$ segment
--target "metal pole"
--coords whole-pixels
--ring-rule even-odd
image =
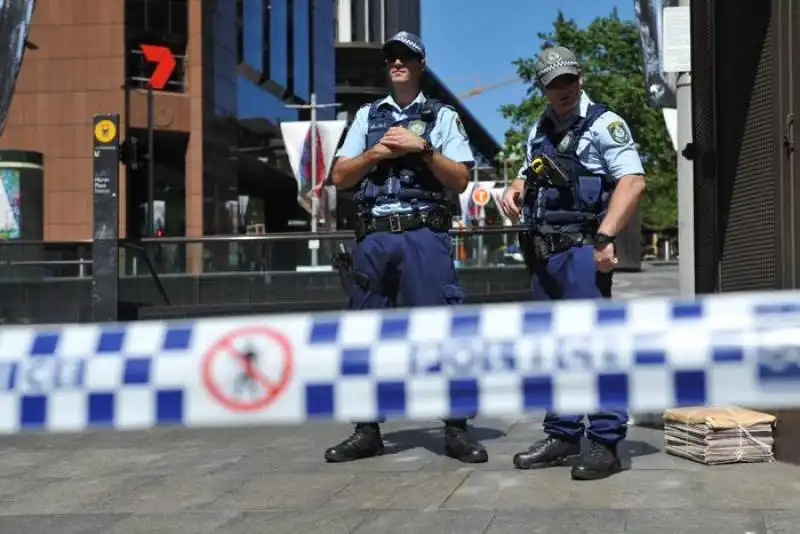
[[[481,266],[483,265],[483,250],[484,244],[482,234],[478,236],[477,242],[476,265]],[[476,161],[473,170],[473,180],[475,184],[471,194],[474,194],[475,189],[478,187],[479,179],[479,166]],[[478,225],[481,229],[484,225],[484,216],[483,218],[484,207],[478,207],[479,210]]]
[[[341,104],[318,104],[316,94],[312,92],[310,96],[310,103],[307,105],[285,105],[290,109],[310,109],[311,145],[311,185],[312,189],[311,208],[311,233],[318,233],[318,225],[317,212],[319,208],[319,199],[314,193],[313,188],[315,184],[313,182],[316,177],[318,161],[316,155],[316,146],[318,133],[317,128],[317,110],[320,108],[337,107]],[[318,254],[319,240],[313,239],[309,241],[309,248],[311,252],[311,267],[317,267],[319,258]]]
[[[147,229],[148,237],[155,237],[154,207],[154,94],[152,85],[148,84],[147,99],[147,119],[148,141],[148,168],[147,197]]]
[[[503,162],[503,174],[504,192],[508,185],[509,178],[508,173],[508,165],[509,161],[508,157],[504,157]],[[504,253],[507,252],[508,246],[508,234],[504,232],[503,237],[503,249]],[[504,215],[500,209],[499,214],[501,218],[501,223],[504,223]]]
[[[680,292],[682,296],[693,296],[695,292],[695,262],[694,209],[694,186],[693,163],[682,155],[684,148],[693,141],[691,72],[681,72],[677,80],[677,138],[678,152],[677,156],[678,188],[678,236],[679,276]],[[692,0],[679,0],[679,6],[689,8]]]
[[[317,144],[317,112],[316,93],[311,93],[310,98],[311,155],[311,178],[312,196],[311,203],[312,207],[311,220],[311,233],[318,233],[318,218],[319,200],[317,195],[314,191],[316,176],[317,178],[317,165],[318,165],[316,148]],[[312,247],[311,252],[311,263],[312,267],[318,266],[318,247]]]

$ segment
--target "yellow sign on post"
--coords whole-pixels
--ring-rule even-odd
[[[110,120],[104,119],[97,122],[94,132],[95,138],[98,142],[104,144],[109,143],[115,139],[117,134],[117,130],[115,124]]]

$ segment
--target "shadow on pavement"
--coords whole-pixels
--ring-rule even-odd
[[[663,452],[662,450],[653,446],[647,442],[635,440],[624,440],[619,446],[619,454],[623,470],[631,470],[633,458],[655,454]]]
[[[444,423],[438,427],[401,430],[387,433],[383,436],[386,446],[385,454],[396,454],[416,448],[423,448],[435,454],[444,455]],[[506,433],[500,430],[479,426],[469,425],[469,433],[471,437],[479,442],[483,442],[505,437]]]
[[[386,444],[385,455],[391,455],[418,448],[422,448],[434,454],[444,455],[444,423],[440,426],[416,429],[407,429],[386,433],[383,437]],[[655,454],[663,452],[659,449],[646,442],[637,440],[624,440],[619,447],[619,453],[624,470],[630,469],[633,458]],[[487,427],[470,425],[469,429],[471,437],[481,443],[505,437],[506,433],[500,430]],[[585,448],[589,443],[584,443]]]

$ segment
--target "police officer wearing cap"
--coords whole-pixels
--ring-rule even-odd
[[[535,61],[535,78],[549,104],[531,130],[527,143],[526,161],[518,177],[504,192],[502,202],[507,212],[522,219],[529,229],[520,236],[528,267],[532,275],[534,300],[585,299],[610,298],[613,271],[616,262],[614,239],[635,211],[645,188],[644,169],[627,124],[621,117],[601,104],[594,103],[584,91],[582,69],[574,53],[565,47],[553,47],[542,51]],[[621,470],[616,446],[626,437],[628,416],[624,411],[609,411],[588,415],[588,425],[584,425],[584,415],[547,413],[544,423],[546,438],[513,457],[515,468],[528,469],[562,465],[575,457],[571,478],[585,480],[604,478]],[[586,434],[590,446],[581,448],[581,439]]]
[[[409,32],[400,32],[385,43],[383,50],[392,93],[359,109],[339,151],[332,172],[332,183],[340,189],[356,189],[353,198],[357,208],[356,243],[352,251],[352,281],[349,292],[351,309],[377,309],[393,307],[398,303],[408,307],[454,305],[462,304],[463,294],[452,259],[452,244],[448,232],[451,226],[451,206],[455,197],[466,189],[474,159],[464,128],[455,110],[425,96],[420,90],[420,81],[425,65],[425,49],[419,37]],[[357,423],[354,434],[341,443],[327,450],[325,456],[328,462],[343,462],[383,454],[384,448],[378,422]],[[445,451],[450,456],[467,463],[487,462],[487,450],[468,436],[466,419],[445,420]]]

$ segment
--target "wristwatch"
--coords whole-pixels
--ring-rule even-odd
[[[430,142],[426,140],[423,148],[421,152],[420,152],[422,156],[430,156],[434,153],[434,149]]]
[[[610,244],[613,244],[615,241],[615,237],[604,233],[599,232],[595,235],[594,242],[594,248],[601,249]]]

